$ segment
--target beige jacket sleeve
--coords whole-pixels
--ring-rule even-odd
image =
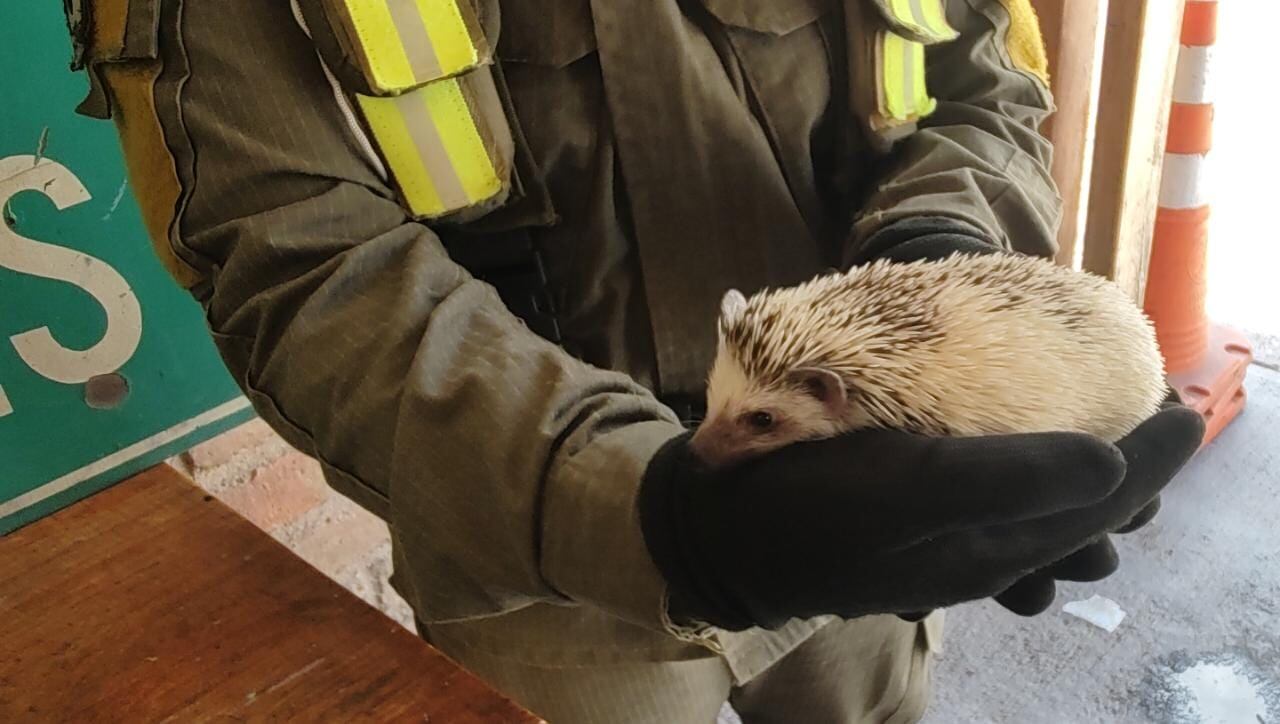
[[[927,83],[930,94],[938,100],[935,112],[920,122],[918,130],[898,143],[888,161],[889,172],[880,179],[854,226],[849,255],[876,230],[901,218],[922,215],[953,217],[976,226],[1006,248],[1027,254],[1052,255],[1057,251],[1056,236],[1061,216],[1061,200],[1050,174],[1052,147],[1038,129],[1054,107],[1048,86],[1024,63],[1015,63],[1012,57],[1024,57],[1017,51],[1038,45],[1038,28],[1013,21],[1008,7],[1026,4],[1012,0],[946,0],[948,21],[960,34],[957,39],[929,47],[927,54]]]
[[[448,257],[430,227],[409,220],[345,121],[312,47],[293,19],[287,2],[163,2],[157,24],[157,58],[92,56],[94,72],[103,79],[141,204],[156,213],[178,210],[161,245],[206,280],[194,288],[226,364],[263,418],[292,444],[317,458],[333,486],[387,518],[394,536],[397,585],[427,622],[446,621],[509,610],[535,602],[587,601],[644,626],[662,627],[662,582],[645,549],[632,500],[645,465],[656,447],[683,430],[672,413],[628,377],[586,366],[535,335],[510,313],[491,287],[472,278]]]

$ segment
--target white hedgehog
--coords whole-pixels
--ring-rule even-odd
[[[1157,410],[1166,392],[1162,359],[1149,319],[1116,285],[1100,277],[1025,255],[952,256],[945,260],[903,264],[882,261],[814,279],[796,287],[761,292],[748,300],[735,289],[725,295],[721,310],[717,356],[708,380],[707,415],[690,442],[695,454],[711,467],[722,467],[797,441],[828,437],[854,429],[882,427],[935,435],[969,435],[1048,431],[1080,431],[1116,441]]]

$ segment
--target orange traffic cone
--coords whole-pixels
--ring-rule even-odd
[[[1213,110],[1207,72],[1211,49],[1216,39],[1217,0],[1189,0],[1186,6],[1163,171],[1159,210],[1156,220],[1144,307],[1155,326],[1170,382],[1186,403],[1206,417],[1205,445],[1242,411],[1246,401],[1244,380],[1253,356],[1248,340],[1236,330],[1209,322],[1205,308],[1209,207],[1203,186],[1205,160],[1211,148]]]

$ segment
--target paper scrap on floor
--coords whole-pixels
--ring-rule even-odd
[[[1104,597],[1094,595],[1090,599],[1070,602],[1063,606],[1064,612],[1082,619],[1110,633],[1115,631],[1126,615],[1116,602]]]

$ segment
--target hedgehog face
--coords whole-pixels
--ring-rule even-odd
[[[827,437],[839,433],[845,399],[841,382],[835,374],[814,369],[796,369],[774,383],[750,379],[731,355],[719,354],[708,383],[706,418],[696,431],[690,443],[693,453],[708,467],[714,469],[728,467],[799,441]]]

